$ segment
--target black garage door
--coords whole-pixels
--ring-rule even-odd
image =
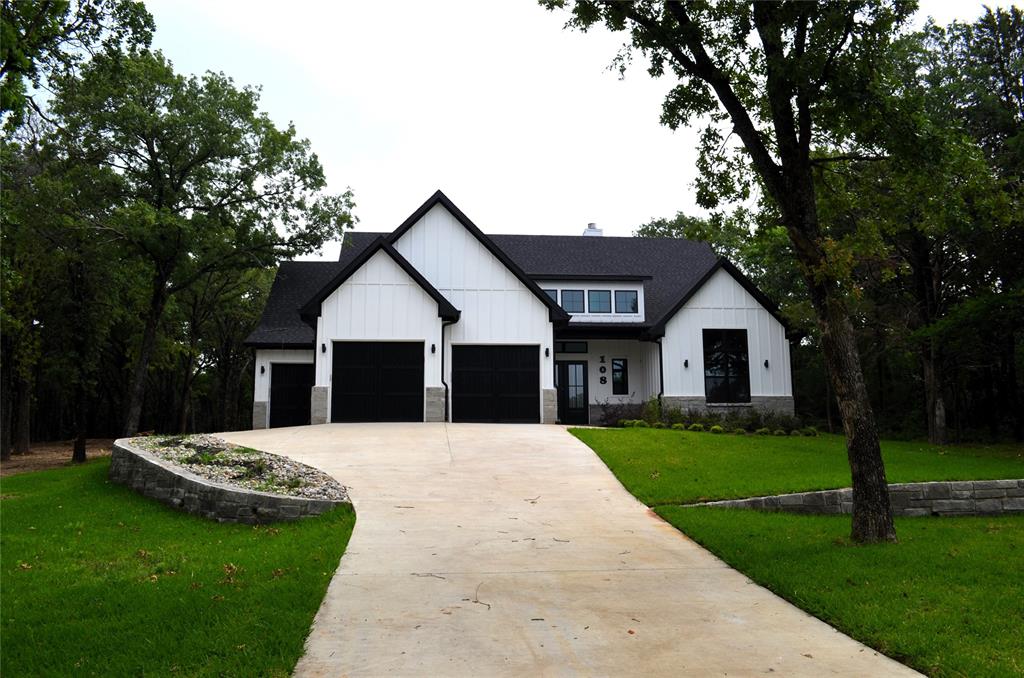
[[[540,418],[539,377],[539,348],[535,346],[458,346],[452,346],[452,383],[453,421],[464,422],[538,423]]]
[[[314,364],[305,364],[271,363],[270,414],[269,424],[270,428],[291,426],[306,425],[310,424],[311,391],[315,379]]]
[[[424,421],[424,343],[392,342],[334,342],[333,347],[332,401],[331,421],[336,422],[403,421]]]

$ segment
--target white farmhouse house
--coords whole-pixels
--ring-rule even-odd
[[[246,341],[256,352],[253,428],[354,421],[404,421],[600,423],[606,405],[660,398],[664,406],[684,409],[761,408],[793,413],[789,342],[785,325],[771,302],[738,270],[704,243],[668,238],[605,237],[591,224],[583,236],[486,235],[439,190],[392,233],[347,233],[338,262],[285,262],[280,266],[260,323]]]

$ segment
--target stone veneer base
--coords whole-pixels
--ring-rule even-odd
[[[951,481],[898,484],[889,484],[890,499],[895,516],[962,515],[991,515],[1011,513],[1024,513],[1024,479]],[[708,502],[691,505],[811,514],[852,514],[852,488],[840,489]]]
[[[794,415],[795,411],[794,401],[791,396],[751,396],[751,403],[727,404],[708,404],[703,396],[675,396],[663,395],[662,400],[662,409],[676,409],[684,411],[691,410],[712,412],[718,414],[727,414],[731,412],[741,412],[750,408],[774,412],[778,414]]]
[[[268,427],[268,402],[264,401],[254,401],[253,405],[252,422],[252,428],[255,430],[264,429]]]
[[[183,511],[221,522],[235,522],[252,524],[294,520],[321,514],[347,502],[287,496],[249,490],[213,482],[176,467],[148,452],[132,445],[126,439],[118,439],[113,445],[109,476],[112,482],[128,486],[143,495]]]
[[[446,389],[443,387],[425,387],[425,422],[445,422],[445,407]]]
[[[557,422],[557,393],[555,389],[542,389],[542,404],[541,423],[549,424],[553,424]]]
[[[328,423],[328,386],[313,386],[311,393],[311,414],[310,423],[315,425]]]

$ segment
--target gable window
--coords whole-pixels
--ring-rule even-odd
[[[543,289],[542,291],[553,301],[557,304],[558,302],[558,289]]]
[[[589,290],[588,294],[589,298],[589,313],[611,313],[611,292],[608,290]]]
[[[706,401],[710,403],[750,403],[750,391],[749,364],[747,333],[746,329],[703,329],[705,385]]]
[[[559,341],[555,343],[555,349],[556,353],[588,353],[588,344],[584,341]]]
[[[562,300],[561,304],[563,309],[569,313],[585,313],[584,300],[584,290],[562,290],[561,293]]]
[[[634,314],[638,313],[638,295],[637,291],[629,290],[617,290],[615,293],[615,313],[620,314]]]
[[[612,359],[611,363],[612,385],[612,391],[613,395],[629,395],[628,376],[628,363],[627,359]]]

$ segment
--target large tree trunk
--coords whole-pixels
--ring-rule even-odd
[[[145,395],[149,365],[155,345],[159,322],[167,301],[166,281],[158,276],[154,278],[149,309],[147,313],[140,349],[133,371],[132,381],[129,392],[129,400],[124,428],[124,436],[135,436],[138,432]]]
[[[943,393],[943,381],[941,377],[941,369],[934,342],[930,341],[922,352],[923,377],[925,393],[928,434],[928,441],[933,444],[940,445],[945,445],[947,441],[946,411]]]
[[[32,389],[31,380],[20,376],[16,380],[13,425],[13,454],[24,455],[30,453],[31,435],[31,405]]]
[[[75,395],[75,437],[73,451],[72,461],[76,463],[81,463],[86,461],[86,449],[88,424],[87,420],[88,412],[88,400],[85,388],[81,384],[76,388]]]
[[[824,312],[819,312],[823,351],[832,385],[836,395],[846,438],[853,491],[853,510],[851,536],[854,541],[866,543],[896,540],[887,482],[874,415],[863,376],[853,328],[848,316],[840,303],[827,301]]]

